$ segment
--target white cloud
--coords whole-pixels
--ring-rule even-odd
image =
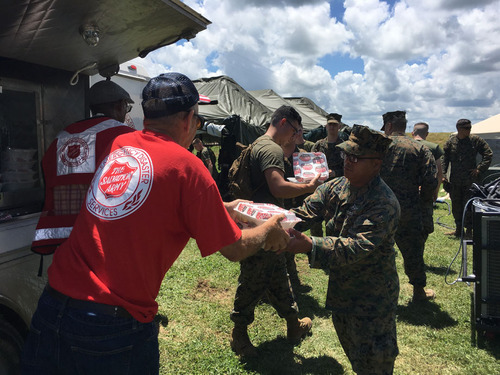
[[[428,121],[434,131],[452,131],[457,118],[467,117],[476,122],[498,113],[498,92],[500,85],[500,49],[498,16],[500,12],[500,0],[402,0],[390,5],[386,1],[372,0],[344,0],[345,14],[338,19],[331,17],[329,2],[320,0],[312,1],[303,0],[272,2],[256,0],[221,1],[217,0],[191,1],[184,2],[210,20],[212,24],[192,40],[181,45],[168,46],[152,53],[142,63],[152,76],[164,71],[180,71],[194,79],[211,75],[228,75],[248,90],[270,88],[283,96],[307,96],[326,110],[342,113],[346,122],[367,124],[380,129],[381,114],[387,111],[401,109],[407,110],[409,122]],[[340,55],[361,58],[364,63],[364,73],[354,73],[351,68],[336,64],[335,56]]]

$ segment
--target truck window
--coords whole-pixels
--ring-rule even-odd
[[[43,198],[43,191],[40,164],[39,138],[38,103],[38,93],[34,91],[17,90],[2,84],[0,94],[0,223],[24,215],[40,211]]]

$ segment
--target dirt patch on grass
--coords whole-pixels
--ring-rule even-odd
[[[200,300],[209,298],[210,300],[219,302],[220,303],[227,303],[227,301],[233,299],[233,295],[232,291],[228,288],[219,288],[212,286],[208,280],[204,279],[199,279],[197,285],[189,296],[194,300]]]

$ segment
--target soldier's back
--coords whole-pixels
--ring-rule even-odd
[[[419,187],[422,178],[421,174],[422,166],[424,162],[422,155],[423,153],[422,149],[424,146],[418,142],[405,136],[391,136],[392,142],[384,159],[380,175],[393,191],[402,206],[411,205],[418,201],[419,193]]]

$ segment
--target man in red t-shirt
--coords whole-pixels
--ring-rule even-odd
[[[144,130],[119,136],[110,145],[94,176],[83,206],[69,238],[56,252],[48,272],[49,284],[40,299],[38,308],[34,315],[23,358],[23,373],[28,374],[70,373],[107,374],[157,374],[159,370],[158,327],[153,321],[159,307],[155,300],[165,274],[179,255],[190,238],[195,239],[203,257],[218,251],[231,261],[238,261],[257,252],[261,246],[268,250],[284,249],[290,237],[280,226],[283,215],[274,217],[261,226],[241,231],[232,218],[237,202],[223,203],[215,183],[201,161],[187,149],[204,120],[198,115],[198,92],[188,77],[178,73],[166,73],[152,79],[143,90]],[[207,220],[218,225],[206,227]]]

